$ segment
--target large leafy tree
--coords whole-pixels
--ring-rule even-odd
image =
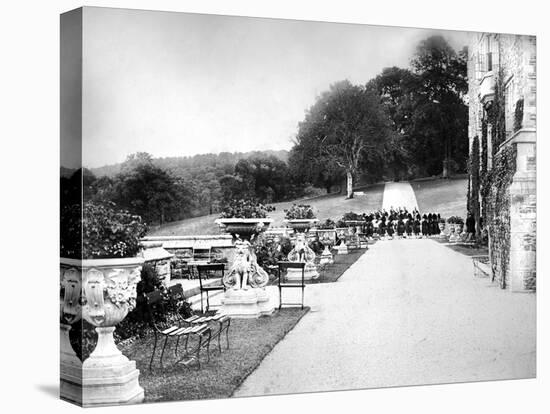
[[[456,169],[465,170],[468,153],[467,126],[468,110],[464,99],[468,89],[466,64],[467,50],[464,49],[457,53],[442,36],[432,36],[420,43],[411,62],[414,74],[418,77],[418,86],[413,94],[414,104],[410,126],[410,133],[414,143],[410,146],[414,151],[414,155],[417,162],[425,166],[427,173],[434,174],[442,170],[443,177],[448,177],[450,172],[450,165],[453,161]]]
[[[409,70],[396,67],[384,68],[381,74],[367,83],[366,88],[380,96],[380,101],[387,107],[394,133],[386,141],[384,150],[385,172],[388,176],[392,176],[397,179],[403,176],[410,175],[413,165],[410,148],[411,121],[413,117],[414,107],[414,95],[419,86],[418,77]]]
[[[146,153],[138,153],[129,155],[121,167],[120,172],[113,177],[89,178],[89,199],[96,202],[113,201],[118,207],[139,215],[147,222],[161,224],[167,221],[179,219],[189,212],[191,204],[191,195],[183,179],[174,177],[165,170],[154,165],[152,157]]]
[[[299,125],[294,154],[309,152],[318,156],[324,165],[329,166],[336,171],[345,173],[347,184],[347,198],[353,198],[353,179],[360,173],[374,173],[378,169],[382,159],[384,142],[390,132],[390,121],[386,109],[380,102],[379,98],[371,91],[364,87],[353,85],[347,80],[332,84],[329,89],[321,94],[311,108],[307,111],[305,119]],[[304,161],[309,161],[309,165],[313,168],[319,166],[319,161],[312,161],[311,156],[304,155]]]

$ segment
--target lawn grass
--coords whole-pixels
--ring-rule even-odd
[[[289,208],[295,203],[309,204],[316,210],[318,220],[323,221],[329,218],[336,220],[340,219],[344,214],[351,211],[358,212],[368,212],[381,208],[384,188],[384,184],[376,184],[362,190],[365,195],[358,195],[352,199],[346,199],[344,194],[332,194],[320,196],[314,198],[280,203],[274,203],[276,210],[268,214],[274,220],[271,227],[279,227],[284,226],[284,218],[285,214],[284,210]],[[220,216],[217,214],[197,217],[170,223],[150,230],[148,236],[180,235],[221,234],[220,228],[213,222]]]
[[[475,244],[476,245],[468,245],[457,243],[450,243],[445,239],[434,238],[434,240],[457,252],[467,256],[488,255],[488,247]]]
[[[307,282],[311,284],[324,283],[332,283],[337,281],[349,267],[357,261],[368,249],[356,249],[354,250],[350,250],[347,255],[342,255],[334,254],[334,263],[319,269],[320,278]]]
[[[277,309],[273,315],[252,319],[232,319],[229,333],[230,349],[223,349],[221,355],[215,346],[211,346],[210,362],[206,362],[205,354],[201,358],[201,369],[197,371],[195,365],[188,368],[182,365],[174,365],[175,360],[174,353],[175,340],[169,340],[164,359],[165,370],[161,370],[156,357],[152,373],[148,368],[149,361],[153,348],[154,339],[151,334],[120,349],[129,358],[136,361],[140,374],[139,382],[145,391],[145,402],[225,398],[230,397],[239,386],[271,350],[296,324],[308,311],[307,307],[303,310],[296,308]]]
[[[468,182],[467,178],[452,178],[450,179],[438,179],[422,181],[411,181],[410,183],[415,193],[420,212],[424,213],[428,213],[432,212],[441,214],[441,218],[447,218],[454,215],[465,218],[466,212],[466,203]]]

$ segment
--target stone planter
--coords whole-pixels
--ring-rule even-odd
[[[318,219],[288,219],[283,221],[296,232],[308,232],[313,225],[318,222]]]
[[[340,242],[336,247],[337,251],[337,254],[341,255],[345,255],[349,253],[347,240],[348,241],[349,239],[348,228],[336,228],[336,233]]]
[[[336,233],[335,229],[318,229],[317,232],[319,239],[324,246],[324,250],[321,254],[319,263],[322,265],[325,265],[334,263],[333,256],[331,250],[334,245],[336,241]]]
[[[86,406],[116,405],[141,402],[144,397],[144,392],[138,381],[139,374],[135,361],[131,361],[121,353],[114,343],[113,333],[117,324],[122,321],[135,306],[136,298],[136,286],[139,281],[143,258],[80,260],[62,258],[60,269],[62,298],[61,311],[61,398]],[[81,363],[79,373],[74,358],[67,346],[69,326],[81,318],[95,326],[98,334],[98,341],[94,350],[86,360]]]
[[[439,238],[444,238],[445,236],[445,232],[444,234],[445,228],[445,223],[441,222],[439,222],[438,225],[440,232],[439,236],[441,237]]]
[[[254,235],[266,230],[273,221],[273,219],[267,218],[221,218],[214,221],[225,231],[230,234],[235,238],[239,237],[244,240],[249,240]]]
[[[448,223],[449,233],[448,237],[449,235],[448,241],[451,242],[456,242],[456,231],[455,233],[456,228],[456,224],[454,223]]]

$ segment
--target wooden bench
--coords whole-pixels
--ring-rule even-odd
[[[474,269],[474,277],[487,277],[491,275],[491,270],[489,262],[489,257],[486,255],[477,255],[471,256]]]

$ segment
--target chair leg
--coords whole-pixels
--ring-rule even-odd
[[[281,309],[282,305],[282,289],[279,285],[279,310]]]
[[[226,335],[227,349],[229,349],[229,331],[230,325],[230,321],[229,319],[228,324],[226,327]]]
[[[304,307],[304,286],[302,286],[302,293],[301,308],[303,311]]]
[[[174,354],[176,358],[178,355],[178,348],[180,340],[180,336],[178,335]]]
[[[203,293],[201,289],[201,314],[205,313],[203,311]]]
[[[210,360],[210,347],[211,335],[211,331],[208,331],[207,348],[207,361],[209,364]]]
[[[209,310],[210,305],[209,304],[209,293],[207,290],[206,294],[207,300],[206,312],[210,311]]]
[[[168,338],[168,336],[166,336],[165,339],[161,354],[160,361],[161,368],[163,368],[163,358],[166,346],[167,346]]]
[[[200,335],[199,338],[199,342],[197,347],[196,356],[197,361],[198,365],[198,370],[200,370],[200,352],[202,345],[202,335]]]
[[[220,323],[220,326],[219,331],[217,336],[218,344],[218,349],[220,353],[222,352],[221,343],[221,336],[223,332],[223,329]]]
[[[157,335],[155,330],[155,338],[153,350],[152,355],[150,361],[149,368],[150,372],[152,369],[152,365],[154,358],[155,352],[156,354],[157,342]]]

